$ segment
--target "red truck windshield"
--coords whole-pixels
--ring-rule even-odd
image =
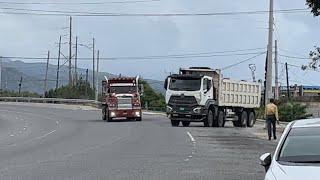
[[[134,86],[111,86],[110,89],[110,93],[123,94],[129,94],[136,93],[136,87]]]

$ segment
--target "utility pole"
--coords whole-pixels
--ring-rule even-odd
[[[62,38],[60,35],[59,41],[58,60],[57,69],[56,84],[56,91],[59,87],[59,77],[60,65],[60,61],[61,47],[61,38]]]
[[[70,15],[70,22],[69,31],[70,29],[69,36],[69,84],[71,87],[72,83],[72,71],[71,73],[72,67],[71,68],[72,64],[72,61],[71,63],[72,59],[72,18]]]
[[[2,94],[2,56],[0,56],[0,90]]]
[[[265,105],[267,105],[272,95],[272,68],[273,62],[272,64],[273,58],[272,59],[273,53],[273,28],[274,22],[273,24],[274,19],[273,14],[273,0],[270,0],[269,15],[269,25],[268,44],[268,54],[267,65],[266,80],[265,101]]]
[[[93,37],[93,79],[92,86],[94,90],[95,88],[95,40]]]
[[[253,82],[256,82],[255,73],[256,69],[256,65],[254,64],[249,64],[249,68],[251,71],[252,72],[252,76]]]
[[[75,83],[77,86],[78,81],[77,66],[78,51],[78,37],[76,37],[76,41],[75,54]]]
[[[87,96],[88,86],[88,71],[90,70],[86,69],[86,78],[85,83],[86,81],[85,88],[86,86],[85,92],[86,97]]]
[[[286,69],[286,76],[287,90],[287,96],[289,100],[290,98],[290,89],[289,82],[288,69],[288,64],[286,61],[285,65]]]
[[[98,53],[100,53],[98,49],[97,54],[97,62],[96,77],[96,83],[95,87],[96,85],[95,94],[95,101],[98,101],[98,97],[99,87],[98,89],[99,85],[98,86],[99,78],[99,62],[100,54]]]
[[[50,55],[50,51],[48,51],[47,61],[46,68],[45,78],[44,85],[44,98],[45,96],[47,91],[47,87],[48,73],[49,63]]]
[[[275,99],[278,100],[279,100],[279,84],[278,69],[278,49],[277,40],[275,40]]]
[[[21,94],[21,90],[23,78],[22,75],[19,83],[19,92],[18,90],[19,96]]]

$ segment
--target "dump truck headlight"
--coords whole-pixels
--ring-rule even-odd
[[[202,108],[201,107],[197,107],[193,109],[193,112],[199,114],[201,113]]]

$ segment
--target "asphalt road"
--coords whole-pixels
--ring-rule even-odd
[[[208,179],[212,180],[229,179],[257,180],[263,179],[264,169],[258,165],[258,157],[265,152],[273,152],[276,143],[267,141],[258,136],[254,133],[255,129],[247,128],[248,129],[230,127],[222,128],[205,128],[198,124],[192,124],[190,128],[172,127],[166,117],[159,115],[144,115],[143,122],[117,122],[107,123],[100,120],[100,112],[91,108],[80,108],[76,106],[24,104],[6,104],[0,103],[0,179],[52,180],[57,179],[61,180],[80,179],[105,179],[116,180],[120,179],[147,180],[169,180],[178,179],[189,180]]]

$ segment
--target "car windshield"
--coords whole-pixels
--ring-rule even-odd
[[[135,93],[136,91],[136,87],[134,86],[111,86],[110,89],[110,93],[123,94],[128,94]]]
[[[172,78],[170,84],[169,88],[170,90],[183,91],[196,91],[200,90],[201,84],[201,79],[184,79]]]
[[[278,159],[279,161],[297,163],[320,163],[320,127],[313,127],[311,128],[293,128],[290,132],[283,145]]]

